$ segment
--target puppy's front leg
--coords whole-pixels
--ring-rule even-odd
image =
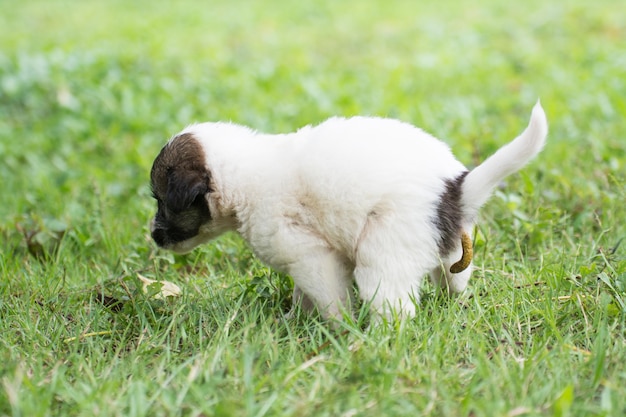
[[[295,308],[299,305],[302,310],[310,314],[314,310],[315,306],[312,300],[303,292],[301,288],[294,284],[292,299],[292,306],[291,310],[288,314],[289,317],[293,316]]]
[[[348,264],[341,256],[331,249],[320,244],[316,244],[299,251],[300,255],[295,259],[291,259],[286,266],[286,272],[294,279],[294,303],[300,302],[303,309],[310,311],[316,306],[325,319],[342,319],[342,311],[350,308],[352,272]]]

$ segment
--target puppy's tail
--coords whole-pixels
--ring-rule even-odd
[[[536,156],[541,150],[544,145],[548,130],[547,118],[538,100],[532,111],[529,124],[525,130],[515,139],[500,149],[480,165],[469,172],[463,183],[462,190],[462,204],[464,216],[468,220],[474,218],[483,204],[487,201],[495,187],[507,176],[519,170]]]

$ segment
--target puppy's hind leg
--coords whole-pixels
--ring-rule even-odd
[[[449,295],[459,294],[465,290],[468,284],[472,271],[472,263],[464,270],[458,273],[451,273],[450,268],[452,262],[443,262],[443,264],[430,271],[430,278],[432,283],[438,286]]]
[[[455,249],[442,260],[440,265],[434,268],[430,273],[431,282],[439,287],[449,295],[459,294],[465,290],[467,286],[472,272],[473,266],[471,260],[473,252],[471,238],[471,234],[465,234]]]

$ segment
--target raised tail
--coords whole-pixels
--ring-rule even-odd
[[[464,217],[469,220],[473,219],[482,205],[486,202],[491,195],[494,188],[507,176],[519,170],[536,156],[541,150],[544,145],[548,130],[547,118],[538,100],[532,111],[529,124],[522,134],[500,149],[480,165],[468,173],[462,185],[462,204]]]

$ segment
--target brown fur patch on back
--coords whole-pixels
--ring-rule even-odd
[[[437,214],[434,222],[440,233],[440,238],[438,244],[439,250],[441,255],[446,255],[452,251],[458,244],[462,229],[463,213],[461,205],[462,186],[463,182],[469,171],[465,171],[453,179],[445,179],[445,189],[440,198],[439,204],[437,208]]]

